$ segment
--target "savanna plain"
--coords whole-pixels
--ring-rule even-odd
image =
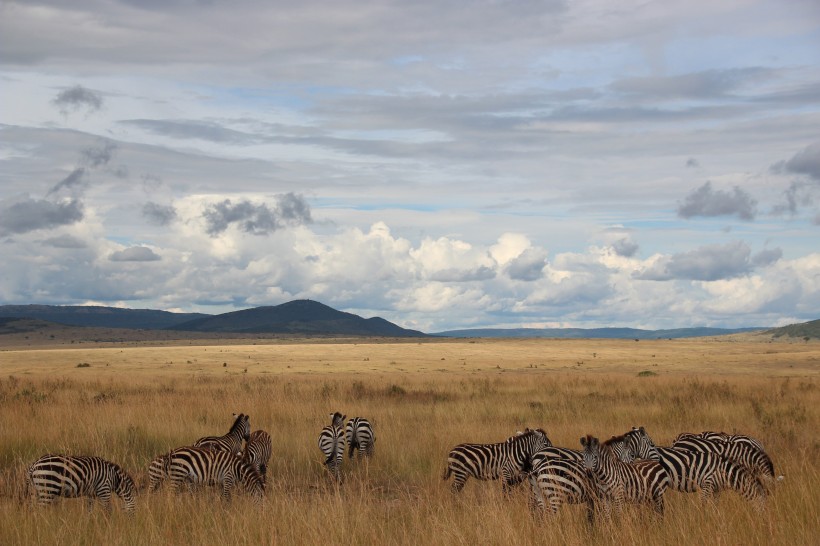
[[[820,533],[820,342],[787,343],[714,338],[681,340],[471,340],[279,339],[47,344],[29,343],[0,347],[0,544],[434,544],[743,544],[778,545],[817,544]],[[505,497],[500,483],[469,480],[462,494],[454,495],[442,477],[449,449],[461,442],[498,443],[525,427],[542,427],[556,446],[580,448],[579,437],[589,434],[605,439],[642,424],[658,445],[669,445],[679,432],[709,430],[744,433],[760,439],[784,480],[771,488],[764,514],[732,492],[724,492],[714,504],[703,504],[698,495],[667,491],[665,516],[658,520],[647,507],[630,507],[611,521],[589,526],[582,506],[565,505],[554,517],[534,513],[529,506],[529,487],[525,482]],[[122,465],[143,488],[147,483],[147,465],[153,457],[203,436],[225,434],[239,411],[250,415],[251,430],[266,429],[274,440],[265,499],[261,507],[239,492],[227,503],[213,490],[176,494],[165,487],[155,494],[141,488],[134,516],[126,515],[118,498],[110,515],[97,505],[90,513],[83,499],[58,499],[52,506],[38,507],[24,480],[25,467],[45,452],[98,455]],[[343,484],[335,486],[323,467],[316,436],[334,411],[371,419],[377,439],[371,461],[345,460]]]

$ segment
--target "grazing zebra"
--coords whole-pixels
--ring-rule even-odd
[[[643,427],[634,428],[624,435],[625,443],[630,456],[658,460],[670,477],[670,487],[680,492],[694,492],[700,490],[702,498],[706,501],[713,499],[724,489],[733,489],[746,499],[755,503],[758,510],[764,510],[766,491],[756,478],[742,465],[717,453],[692,451],[679,448],[657,447]]]
[[[505,492],[525,478],[530,468],[530,461],[534,453],[552,445],[543,429],[527,430],[508,439],[504,442],[491,444],[460,444],[454,447],[448,455],[447,466],[442,479],[447,480],[451,475],[455,475],[451,488],[454,493],[460,492],[469,476],[482,480],[495,480],[503,477],[503,488]]]
[[[565,503],[576,504],[586,504],[588,522],[593,523],[595,507],[598,497],[597,483],[594,478],[586,468],[582,460],[571,459],[563,457],[546,457],[540,458],[529,474],[529,480],[532,488],[535,505],[551,514],[555,514],[560,506]],[[543,450],[538,454],[544,454]]]
[[[349,451],[349,458],[353,459],[354,451],[358,450],[360,460],[364,456],[369,457],[373,455],[374,444],[376,439],[371,424],[367,419],[360,417],[354,417],[347,422],[345,436]]]
[[[771,484],[775,479],[774,467],[771,459],[756,440],[746,441],[742,438],[734,441],[720,439],[716,436],[711,439],[706,439],[697,434],[687,433],[681,433],[673,442],[672,447],[697,452],[709,452],[716,453],[733,460],[743,465],[757,478]],[[778,482],[783,477],[777,477]]]
[[[239,485],[243,486],[246,491],[250,493],[254,502],[258,504],[262,501],[265,487],[265,480],[255,466],[245,461],[240,457],[228,451],[220,451],[199,447],[182,447],[173,450],[167,454],[168,477],[177,493],[186,485],[190,488],[195,485],[220,485],[222,489],[221,495],[224,500],[230,500],[232,490]]]
[[[243,441],[249,440],[250,431],[249,416],[241,413],[239,415],[233,414],[236,418],[228,433],[222,436],[208,436],[198,439],[193,446],[222,451],[228,451],[234,454],[241,453],[243,446]]]
[[[580,440],[583,447],[584,464],[595,476],[603,497],[614,504],[617,510],[621,509],[625,501],[651,503],[658,514],[662,515],[664,510],[663,495],[669,485],[669,476],[659,462],[644,460],[628,463],[618,460],[613,450],[608,443],[600,443],[598,438],[588,435]]]
[[[272,444],[270,435],[265,430],[257,430],[251,433],[245,450],[243,453],[243,459],[247,462],[255,466],[260,473],[264,476],[266,475],[267,467],[269,461],[272,453]]]
[[[324,427],[320,432],[318,439],[318,446],[325,456],[325,460],[324,464],[331,473],[336,481],[339,482],[341,477],[340,470],[345,450],[345,436],[344,421],[346,417],[338,412],[331,414],[332,424]]]
[[[169,453],[165,453],[156,457],[150,462],[148,467],[149,485],[149,492],[155,492],[160,487],[162,483],[168,476]]]
[[[132,513],[135,508],[135,495],[136,489],[133,479],[120,466],[99,457],[87,456],[44,455],[30,465],[27,471],[28,482],[36,491],[39,505],[49,505],[55,497],[88,497],[89,510],[93,507],[95,497],[99,500],[106,511],[111,512],[111,498],[112,492],[124,500],[126,512]]]

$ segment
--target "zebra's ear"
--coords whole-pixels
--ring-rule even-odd
[[[645,429],[642,425],[639,429],[641,433],[646,433]]]
[[[581,445],[584,447],[588,446],[587,445],[587,438],[585,437],[581,437],[580,440]]]

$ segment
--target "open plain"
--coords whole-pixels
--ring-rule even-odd
[[[296,338],[58,343],[0,340],[0,544],[586,544],[812,544],[820,534],[820,342],[787,343],[729,338],[644,341],[624,340],[443,339],[417,340],[339,339],[306,340]],[[614,518],[615,524],[588,527],[581,507],[567,505],[553,518],[531,513],[526,483],[505,498],[498,483],[469,481],[461,495],[453,495],[441,478],[449,449],[460,442],[499,442],[525,427],[543,427],[555,445],[579,448],[579,437],[589,433],[605,439],[637,425],[645,426],[658,445],[667,445],[679,432],[709,430],[746,433],[760,439],[785,480],[773,487],[763,515],[730,491],[712,505],[703,505],[697,495],[667,491],[666,515],[661,521],[637,506]],[[134,517],[126,516],[118,499],[110,516],[97,506],[90,514],[82,500],[60,499],[51,507],[37,508],[22,479],[27,464],[46,452],[99,455],[123,465],[142,487],[146,482],[146,465],[155,456],[205,435],[226,433],[235,411],[250,414],[251,429],[264,428],[274,438],[265,503],[257,508],[241,493],[225,504],[213,490],[176,495],[164,489],[157,493],[140,492]],[[343,484],[335,488],[323,468],[315,439],[333,411],[370,418],[378,438],[372,461],[345,460]]]

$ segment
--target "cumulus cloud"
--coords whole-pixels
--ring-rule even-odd
[[[790,159],[776,163],[771,167],[772,171],[779,173],[787,173],[801,175],[805,175],[816,181],[820,181],[820,143],[815,143],[810,145],[798,152]]]
[[[618,255],[624,257],[633,257],[639,249],[639,245],[630,239],[628,238],[622,238],[613,242],[611,246],[614,252]]]
[[[691,218],[697,216],[711,217],[722,216],[736,216],[744,220],[753,220],[756,215],[757,201],[748,193],[735,185],[731,192],[712,189],[712,183],[708,181],[701,186],[687,195],[683,203],[679,205],[677,213],[681,218]]]
[[[511,279],[522,281],[535,281],[539,279],[543,276],[543,270],[547,262],[547,253],[544,249],[528,248],[518,256],[510,261],[507,265],[505,270]]]
[[[738,241],[728,243],[724,245],[717,244],[704,246],[692,251],[662,257],[645,270],[634,273],[635,278],[646,280],[665,281],[677,279],[704,281],[712,281],[740,276],[746,274],[752,269],[751,250],[747,244]]]
[[[102,94],[85,88],[80,85],[66,89],[58,93],[52,101],[60,110],[64,114],[82,109],[86,109],[90,112],[97,111],[101,109],[103,105],[103,99]]]
[[[139,262],[158,261],[162,258],[151,249],[143,246],[134,246],[123,250],[114,252],[109,256],[109,260],[115,262]]]
[[[40,229],[50,229],[75,223],[83,219],[83,204],[77,199],[62,200],[56,202],[27,197],[14,201],[0,203],[0,235],[21,234]]]
[[[216,236],[228,229],[231,224],[235,224],[244,232],[256,235],[265,235],[287,226],[294,226],[306,224],[312,222],[309,205],[303,197],[292,193],[276,196],[275,202],[272,208],[265,203],[254,203],[245,199],[234,204],[230,199],[226,199],[207,208],[203,213],[206,224],[206,232],[212,236]]]
[[[178,218],[178,214],[175,208],[171,205],[163,205],[152,202],[146,202],[142,208],[142,213],[145,218],[155,225],[166,226],[170,224]]]

